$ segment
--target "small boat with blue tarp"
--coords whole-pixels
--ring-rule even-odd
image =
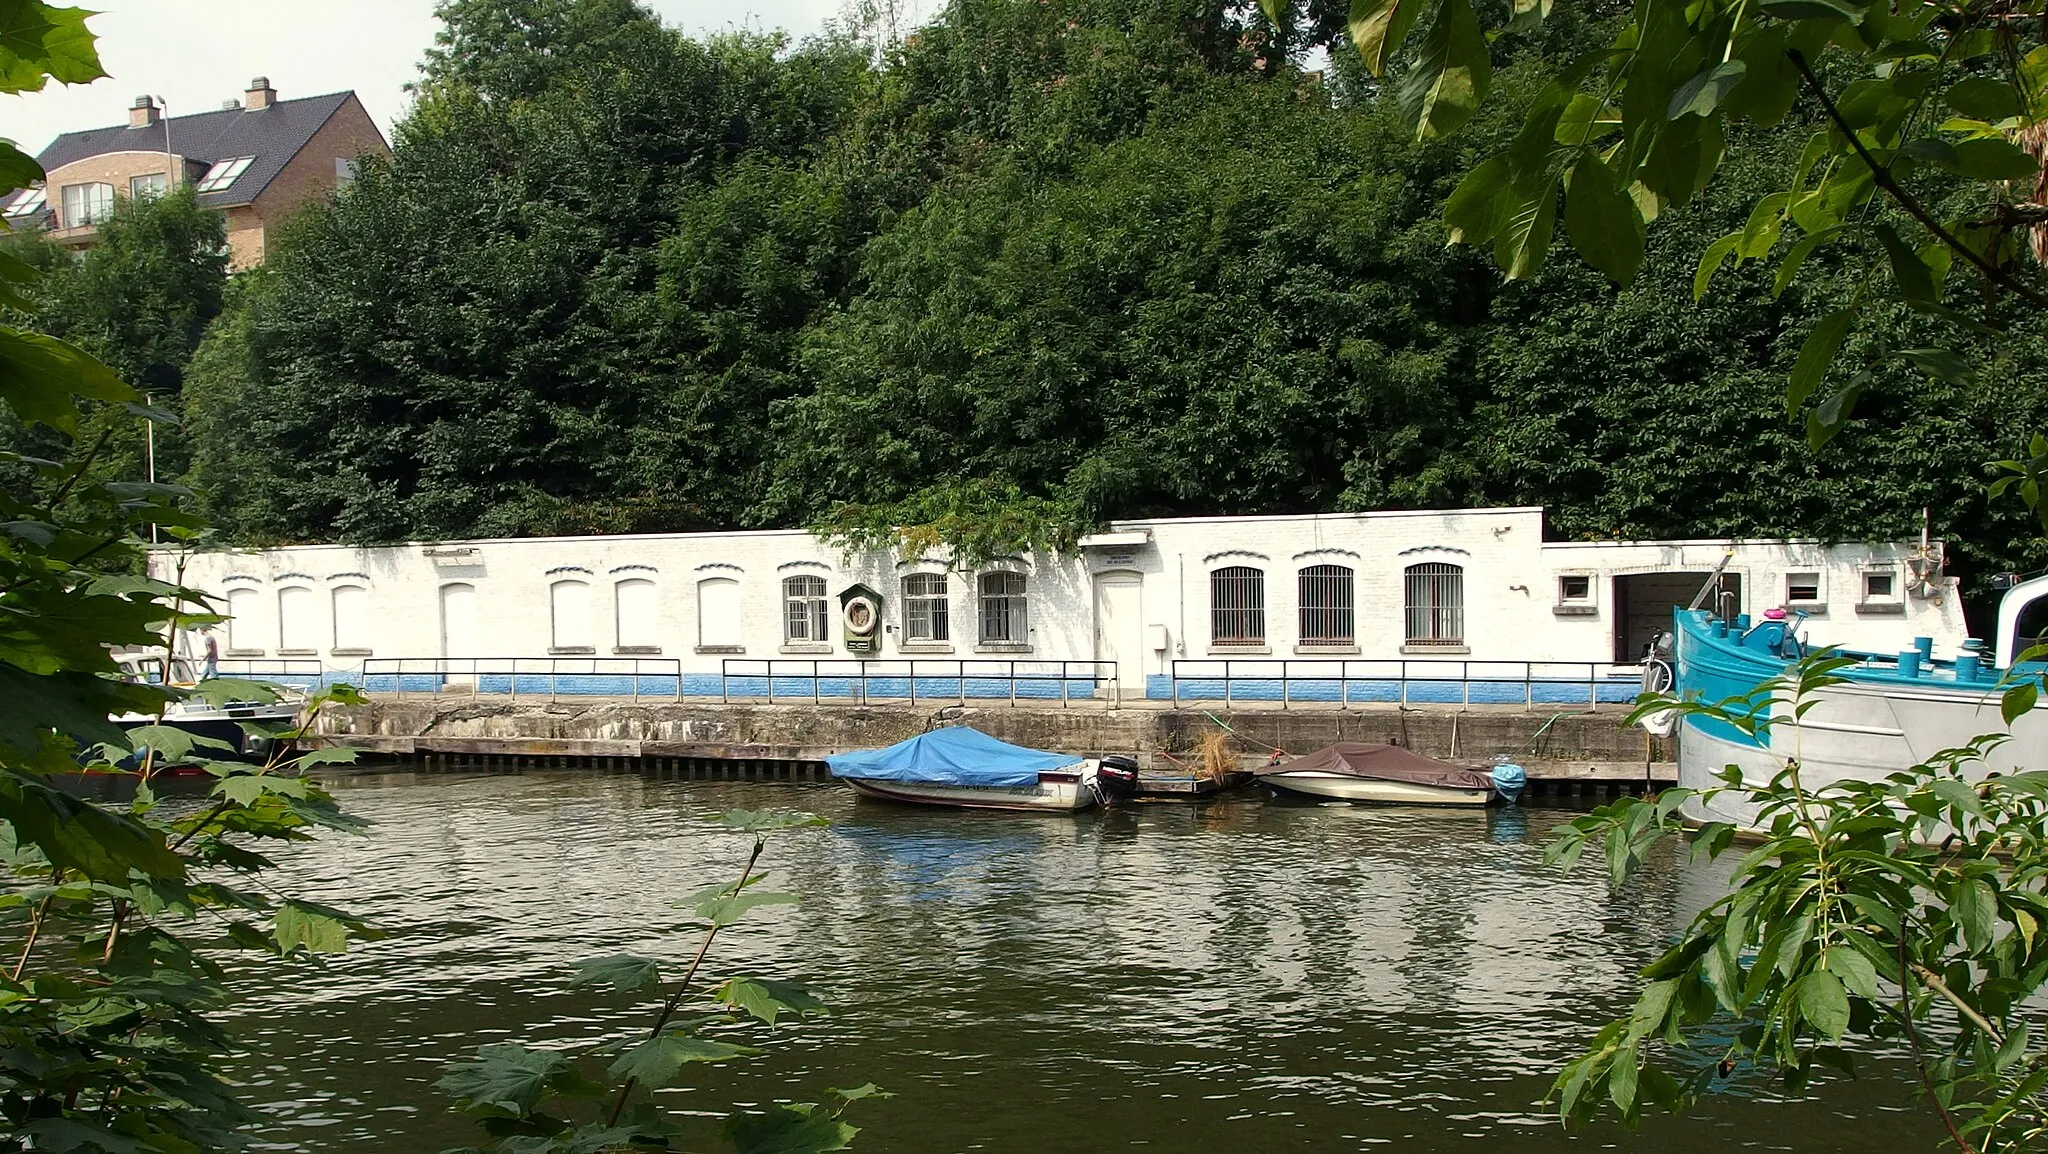
[[[1322,800],[1362,803],[1483,807],[1497,800],[1511,802],[1518,800],[1525,783],[1525,770],[1502,757],[1486,772],[1440,761],[1392,744],[1341,742],[1299,757],[1254,770],[1260,782],[1276,790]]]
[[[1130,793],[1136,788],[1137,762],[1127,757],[1087,758],[1014,746],[965,725],[935,729],[886,748],[831,755],[826,760],[833,775],[845,780],[864,796],[909,803],[998,810],[1075,812]]]
[[[1738,769],[1745,786],[1764,786],[1796,757],[1805,789],[1820,789],[1840,780],[1874,781],[1969,743],[1975,737],[2009,728],[2011,738],[1965,769],[1970,777],[2039,766],[2048,745],[2048,693],[2007,725],[2000,709],[2003,692],[2016,681],[2042,682],[2048,663],[2020,659],[2048,633],[2048,577],[2006,580],[1993,647],[1968,638],[1952,653],[1938,655],[1928,637],[1895,654],[1833,650],[1855,662],[1834,672],[1840,682],[1815,689],[1796,714],[1790,701],[1733,706],[1769,719],[1754,733],[1721,717],[1691,713],[1676,717],[1679,785],[1698,791],[1721,787],[1727,766]],[[1682,700],[1729,702],[1747,698],[1819,647],[1800,635],[1805,616],[1775,610],[1754,621],[1745,613],[1728,620],[1702,608],[1676,610],[1673,633],[1650,663],[1669,653],[1673,693]],[[1757,824],[1757,807],[1727,792],[1688,801],[1684,814],[1694,821],[1729,821],[1748,828]],[[1670,729],[1673,710],[1646,717],[1645,727]]]

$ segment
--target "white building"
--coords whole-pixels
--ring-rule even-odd
[[[222,653],[258,666],[293,658],[369,677],[413,670],[490,675],[493,659],[556,659],[548,668],[673,677],[677,692],[718,693],[730,676],[842,677],[860,670],[999,679],[998,662],[1118,685],[1124,695],[1174,696],[1176,680],[1387,678],[1405,661],[1471,680],[1609,677],[1631,664],[1726,559],[1708,606],[1746,613],[1782,606],[1807,613],[1809,641],[1893,653],[1928,635],[1947,652],[1965,633],[1953,579],[1939,575],[1939,545],[1750,541],[1546,542],[1538,507],[1127,521],[1085,539],[1075,555],[1013,557],[961,572],[942,559],[843,554],[800,531],[531,538],[367,547],[328,545],[156,557],[160,577],[183,561],[185,583],[211,594],[230,617]],[[881,624],[876,653],[850,654],[842,596],[858,583],[876,593]],[[1511,670],[1522,662],[1584,669]],[[1106,664],[1060,669],[1058,661]]]

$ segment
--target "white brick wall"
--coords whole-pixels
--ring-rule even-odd
[[[1710,570],[1732,549],[1727,572],[1741,577],[1746,612],[1781,604],[1788,572],[1819,573],[1828,610],[1807,627],[1810,640],[1886,652],[1906,648],[1915,635],[1931,635],[1946,654],[1964,634],[1952,583],[1927,598],[1907,593],[1909,544],[1823,544],[1802,541],[1545,543],[1540,509],[1516,509],[1123,521],[1114,530],[1149,535],[1144,545],[1087,548],[1078,555],[1021,559],[1013,566],[1028,574],[1030,652],[979,651],[974,574],[950,574],[950,656],[1079,660],[1096,657],[1094,579],[1104,571],[1134,571],[1142,576],[1144,669],[1122,671],[1127,683],[1169,672],[1172,659],[1246,655],[1242,649],[1218,651],[1209,642],[1209,573],[1225,565],[1250,565],[1265,571],[1266,652],[1273,658],[1324,657],[1328,652],[1297,652],[1297,572],[1310,564],[1342,564],[1354,569],[1358,659],[1385,659],[1404,655],[1404,569],[1411,564],[1439,560],[1463,567],[1465,654],[1430,649],[1411,656],[1463,656],[1475,661],[1609,662],[1617,655],[1616,575]],[[836,594],[857,580],[885,594],[883,658],[903,657],[901,575],[944,570],[939,561],[900,562],[884,554],[846,558],[799,530],[503,540],[377,547],[311,546],[187,556],[186,583],[220,598],[230,585],[259,589],[251,619],[235,622],[236,647],[253,655],[279,657],[279,590],[310,587],[316,653],[330,668],[356,668],[365,655],[333,652],[332,587],[355,583],[367,588],[368,647],[377,658],[441,656],[440,587],[458,581],[476,587],[478,657],[545,656],[551,645],[550,585],[563,577],[589,581],[591,631],[597,656],[610,656],[617,641],[613,586],[628,577],[656,582],[655,645],[687,671],[717,673],[724,656],[784,656],[782,578],[798,572],[824,575],[832,609],[831,652],[800,655],[843,658]],[[697,582],[714,576],[738,580],[740,654],[698,652]],[[1864,571],[1890,565],[1903,611],[1890,614],[1857,610]],[[1557,615],[1558,577],[1569,572],[1590,576],[1592,614]],[[177,558],[166,552],[155,558],[158,575],[169,576]]]

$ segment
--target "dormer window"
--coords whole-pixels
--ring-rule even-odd
[[[253,155],[216,161],[202,176],[195,186],[197,192],[212,192],[224,190],[233,184],[247,169],[253,161]]]
[[[17,218],[36,214],[44,210],[47,204],[45,189],[37,188],[30,190],[6,209],[5,216],[12,218]]]

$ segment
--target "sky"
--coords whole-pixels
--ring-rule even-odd
[[[100,12],[87,23],[98,37],[102,64],[110,76],[85,87],[52,84],[41,93],[0,97],[0,134],[34,155],[62,132],[126,123],[127,109],[138,94],[161,97],[172,116],[211,110],[240,97],[252,77],[265,76],[283,99],[354,89],[387,135],[409,103],[402,86],[416,77],[416,66],[435,35],[432,0],[72,0]],[[735,29],[786,30],[800,37],[814,32],[840,12],[843,0],[642,0],[670,24],[697,35]]]

